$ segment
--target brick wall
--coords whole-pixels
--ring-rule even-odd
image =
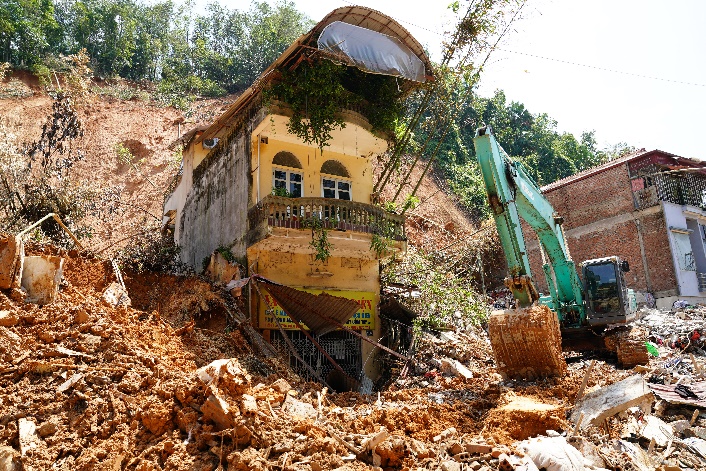
[[[572,258],[577,264],[585,260],[615,255],[629,262],[631,270],[625,275],[628,286],[638,291],[648,291],[658,294],[676,290],[677,286],[664,216],[659,206],[635,212],[626,164],[622,164],[592,176],[546,192],[546,196],[559,215],[564,217],[564,228]],[[537,240],[527,225],[523,224],[532,273],[540,291],[547,292]],[[647,271],[644,266],[638,230],[641,230]]]

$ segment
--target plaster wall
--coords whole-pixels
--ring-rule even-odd
[[[262,143],[254,135],[252,154],[252,168],[256,170],[257,175],[255,184],[252,189],[252,199],[257,202],[272,192],[274,185],[272,160],[278,152],[285,151],[293,153],[302,165],[303,181],[303,197],[322,197],[322,180],[321,166],[328,160],[336,160],[342,164],[349,173],[352,184],[352,201],[370,204],[373,190],[373,173],[370,159],[358,156],[341,153],[325,148],[323,153],[317,147],[283,141],[276,138],[279,133],[269,136],[267,145]],[[259,193],[257,185],[259,179]],[[331,178],[341,178],[335,176]]]
[[[230,247],[233,254],[239,258],[244,258],[246,254],[245,236],[247,232],[247,211],[251,203],[248,190],[252,184],[250,161],[250,138],[246,126],[242,126],[225,139],[197,166],[190,173],[185,165],[184,174],[192,175],[193,181],[186,195],[183,207],[178,217],[175,238],[181,249],[181,260],[199,271],[203,260],[211,254],[214,249],[222,245]]]

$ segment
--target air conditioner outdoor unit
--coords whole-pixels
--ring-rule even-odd
[[[202,145],[204,149],[210,149],[215,147],[218,143],[219,139],[217,138],[207,138],[209,139],[205,139],[202,141]]]

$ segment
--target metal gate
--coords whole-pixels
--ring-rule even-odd
[[[360,380],[362,371],[362,362],[361,339],[346,331],[338,330],[319,336],[316,340],[321,346],[338,364],[350,377]],[[351,389],[344,386],[337,387],[331,379],[336,377],[338,372],[330,362],[300,330],[291,330],[286,332],[302,359],[306,362],[337,391]],[[300,364],[296,357],[290,353],[287,345],[280,332],[272,330],[271,335],[271,344],[281,352],[288,356],[289,364],[299,375],[307,380],[315,381],[310,372]]]

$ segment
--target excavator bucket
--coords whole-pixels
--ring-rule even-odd
[[[551,376],[562,376],[566,370],[566,364],[562,355],[561,336],[557,315],[544,305],[534,305],[530,307],[512,310],[493,311],[488,321],[490,341],[494,354],[498,371],[504,378],[517,379],[532,379]]]

